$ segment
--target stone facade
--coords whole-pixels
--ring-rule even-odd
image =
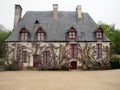
[[[8,43],[9,52],[7,54],[8,61],[18,61],[26,67],[28,66],[32,66],[33,67],[35,63],[34,55],[38,55],[39,59],[37,67],[46,68],[51,68],[55,67],[57,68],[61,68],[61,66],[66,65],[70,68],[71,66],[71,62],[75,61],[76,63],[77,61],[77,68],[83,68],[88,69],[86,68],[91,68],[95,65],[100,65],[107,64],[110,57],[109,56],[109,50],[110,46],[108,45],[111,43],[107,42],[74,42],[67,42],[69,43],[63,42],[38,42],[34,43],[24,42],[11,42],[13,43]],[[77,48],[78,52],[76,57],[71,57],[70,53],[71,51],[70,45],[72,44],[77,44]],[[96,44],[99,44],[97,43],[102,44],[102,58],[97,58],[97,51]],[[46,51],[50,52],[49,61],[44,61],[44,56],[43,56]],[[26,60],[28,60],[24,63],[22,60],[22,52],[24,51],[28,52],[27,53]]]

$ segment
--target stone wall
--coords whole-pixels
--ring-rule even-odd
[[[109,42],[98,42],[102,44],[102,58],[97,58],[97,51],[96,44],[99,44],[95,42],[67,42],[69,43],[63,42],[38,42],[34,43],[28,42],[13,42],[15,43],[8,42],[7,45],[6,63],[7,64],[15,62],[13,61],[17,61],[19,62],[24,66],[33,66],[33,57],[35,54],[40,56],[40,66],[43,67],[47,68],[56,67],[60,68],[61,66],[66,65],[69,67],[71,61],[77,61],[77,67],[80,68],[86,69],[90,69],[94,67],[98,67],[98,68],[108,63],[109,63],[110,55],[109,57],[110,53],[109,47],[110,49]],[[77,44],[78,53],[77,57],[73,58],[71,57],[70,52],[70,45],[72,44]],[[50,53],[50,57],[49,62],[45,63],[43,57],[44,59],[43,55],[44,51],[49,51]],[[27,63],[22,63],[22,51],[27,51]]]

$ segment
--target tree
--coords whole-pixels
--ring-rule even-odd
[[[4,42],[6,38],[10,35],[11,32],[10,31],[6,31],[0,30],[0,58],[4,58],[3,57],[5,53],[5,42]]]
[[[120,29],[115,29],[115,25],[110,25],[103,23],[99,25],[101,26],[100,27],[104,30],[105,35],[111,40],[111,47],[110,50],[111,48],[111,53],[114,54],[120,54]]]

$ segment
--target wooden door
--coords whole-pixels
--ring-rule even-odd
[[[72,61],[71,64],[71,69],[77,69],[77,62],[76,61]]]
[[[34,55],[33,58],[33,67],[39,67],[39,66],[40,62],[39,64],[40,60],[39,62],[40,58],[39,55]]]

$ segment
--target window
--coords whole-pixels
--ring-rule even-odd
[[[98,39],[102,39],[103,37],[103,30],[100,26],[95,32],[96,32],[96,38]]]
[[[100,58],[102,57],[102,44],[97,44],[97,57]]]
[[[69,37],[69,39],[72,40],[76,39],[76,30],[75,32],[74,28],[71,28],[69,32],[68,31]]]
[[[77,44],[72,44],[70,45],[71,49],[71,52],[70,53],[72,58],[74,58],[78,56]]]
[[[36,36],[37,41],[44,41],[44,33],[42,29],[41,28],[37,31]]]
[[[96,34],[96,38],[98,39],[102,39],[103,37],[103,35],[101,31],[97,31]]]
[[[43,56],[44,63],[49,63],[50,61],[50,52],[48,51],[44,51]]]
[[[23,41],[27,41],[28,39],[28,33],[26,29],[25,28],[21,30],[20,35],[20,40]]]
[[[27,51],[22,51],[22,61],[23,63],[27,63]]]

